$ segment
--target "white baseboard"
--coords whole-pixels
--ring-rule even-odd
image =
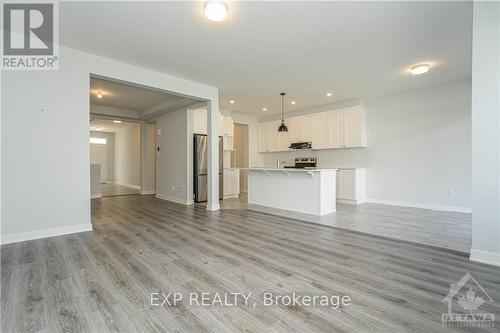
[[[186,200],[180,198],[174,197],[169,196],[156,193],[155,196],[155,197],[160,199],[177,203],[185,205],[189,205],[190,203]]]
[[[496,266],[500,266],[500,253],[489,252],[475,249],[471,249],[470,252],[470,260],[473,261],[477,262]]]
[[[236,198],[240,197],[239,196],[239,194],[232,194],[230,195],[224,195],[223,199]]]
[[[92,224],[88,223],[89,224],[82,224],[69,226],[65,227],[53,228],[26,232],[18,233],[7,235],[2,235],[1,242],[2,245],[7,244],[20,242],[39,239],[70,234],[89,231],[92,231]]]
[[[91,194],[91,199],[95,199],[103,197],[102,196],[102,194],[98,193],[100,194]]]
[[[152,190],[148,191],[141,191],[140,194],[143,195],[148,195],[155,194],[156,192],[155,190]]]
[[[419,203],[415,203],[395,201],[375,199],[366,199],[366,202],[373,203],[389,205],[400,206],[405,207],[420,208],[439,211],[448,212],[470,213],[472,212],[471,208],[463,207],[452,206],[438,205]]]
[[[141,188],[141,186],[130,184],[114,183],[117,185],[119,185],[132,188],[140,190]]]
[[[363,203],[367,201],[358,200],[342,199],[336,199],[336,202],[340,203],[349,204],[358,205]]]

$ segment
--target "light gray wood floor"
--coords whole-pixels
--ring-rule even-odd
[[[472,240],[472,227],[471,214],[465,213],[448,212],[425,209],[367,203],[356,205],[337,203],[337,212],[320,217],[250,204],[247,204],[246,197],[237,198],[224,200],[221,206],[225,209],[247,209],[301,220],[305,222],[309,222],[371,234],[435,246],[460,251],[469,254]]]
[[[313,224],[251,210],[227,209],[217,212],[208,212],[201,206],[185,206],[156,199],[152,196],[119,196],[92,200],[92,220],[95,231],[1,246],[1,332],[422,332],[481,331],[498,332],[500,313],[500,268],[470,262],[462,253]],[[480,307],[481,313],[495,313],[497,328],[470,329],[441,327],[441,314],[447,312],[447,304],[442,302],[451,284],[456,282],[469,271],[497,303],[487,302]],[[196,307],[184,302],[175,306],[150,306],[150,292],[251,292],[256,307],[235,306]],[[266,291],[282,294],[297,293],[312,295],[350,295],[353,305],[337,310],[322,307],[284,306],[263,307],[262,293]]]
[[[136,194],[140,194],[140,190],[136,188],[131,187],[112,183],[109,183],[105,184],[101,184],[101,195],[104,197],[110,196],[127,195]]]

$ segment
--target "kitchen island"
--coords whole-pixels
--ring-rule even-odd
[[[248,168],[248,203],[263,206],[307,214],[321,216],[332,213],[336,211],[336,169],[322,169],[316,168],[312,169],[278,168]]]

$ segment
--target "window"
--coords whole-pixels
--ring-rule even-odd
[[[105,144],[107,143],[107,139],[106,138],[102,138],[90,137],[90,140],[89,140],[91,144]]]

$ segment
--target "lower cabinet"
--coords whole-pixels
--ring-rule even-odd
[[[229,198],[238,197],[240,192],[240,169],[223,169],[223,198]]]
[[[366,202],[366,173],[365,169],[361,168],[354,169],[338,169],[337,173],[336,182],[336,198],[338,202],[352,204],[360,204]]]

